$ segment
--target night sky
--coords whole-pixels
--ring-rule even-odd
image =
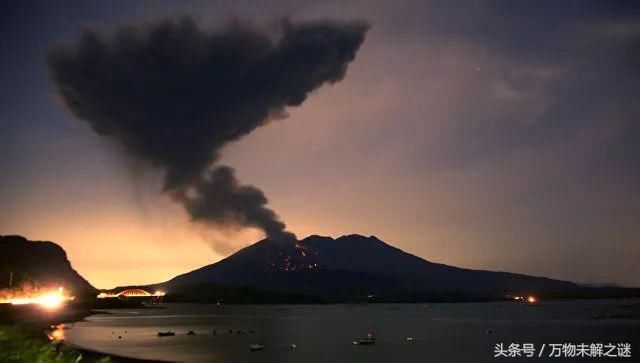
[[[148,165],[149,161],[133,157],[115,139],[98,135],[87,122],[79,120],[60,97],[46,56],[61,44],[77,44],[84,29],[109,34],[124,25],[152,24],[166,17],[190,16],[205,33],[238,23],[275,33],[285,17],[292,22],[326,21],[367,23],[370,27],[343,79],[311,87],[304,102],[283,102],[285,113],[221,148],[215,163],[232,166],[240,183],[258,186],[285,227],[300,238],[313,234],[337,237],[346,234],[374,235],[395,246],[429,260],[462,267],[517,272],[583,282],[640,285],[640,101],[640,6],[631,1],[462,1],[453,6],[449,1],[227,1],[30,1],[2,2],[0,11],[0,234],[21,234],[30,239],[55,241],[65,248],[75,268],[97,287],[160,282],[217,260],[265,236],[256,223],[246,226],[199,223],[193,211],[167,194],[166,170]]]

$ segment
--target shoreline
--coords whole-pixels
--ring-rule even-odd
[[[50,351],[62,354],[66,356],[82,356],[82,361],[91,362],[129,362],[136,363],[153,362],[166,363],[171,361],[163,360],[152,360],[102,352],[101,351],[75,345],[63,339],[57,340],[48,339],[48,335],[53,333],[57,328],[62,330],[67,329],[66,325],[85,321],[90,316],[102,314],[112,314],[113,312],[100,309],[92,309],[80,306],[68,306],[56,312],[45,312],[34,307],[20,306],[3,312],[15,313],[7,315],[0,314],[0,338],[3,338],[3,331],[9,331],[18,342],[24,340],[24,346],[29,347],[36,343],[41,347],[50,347]],[[640,299],[611,299],[618,301],[604,310],[594,310],[589,313],[591,319],[602,320],[616,319],[627,320],[640,318],[636,313],[631,313],[626,309],[636,309],[640,304]],[[230,304],[234,305],[246,305],[262,306],[266,304]],[[6,322],[3,317],[13,318],[14,322]],[[370,303],[364,305],[387,305],[379,303]],[[321,304],[325,305],[351,305],[349,304]],[[28,359],[16,362],[31,362]],[[579,304],[581,300],[573,300]],[[530,306],[545,306],[544,304]],[[33,319],[23,319],[29,316]],[[556,299],[549,302],[558,302]],[[271,305],[281,305],[279,304],[267,304]]]
[[[150,360],[130,357],[108,353],[101,352],[99,351],[77,346],[66,341],[63,340],[58,343],[70,349],[72,349],[82,354],[83,360],[87,359],[90,361],[98,361],[101,359],[109,358],[109,362],[118,363],[171,363],[171,361]]]
[[[108,353],[75,345],[63,339],[58,341],[57,343],[80,353],[84,359],[88,359],[90,361],[98,361],[107,357],[109,362],[118,363],[170,363],[170,361],[150,360],[130,357]],[[93,315],[110,314],[109,312],[100,310],[90,309],[87,313],[80,318],[72,321],[68,321],[58,324],[72,324],[83,321],[88,317]],[[55,344],[56,342],[50,342]],[[45,333],[45,338],[47,337]]]
[[[168,361],[142,359],[102,352],[72,344],[63,339],[50,338],[56,329],[66,329],[66,325],[84,321],[88,316],[107,313],[102,311],[76,306],[65,306],[62,311],[52,312],[45,311],[35,306],[15,306],[3,303],[0,307],[0,346],[11,347],[15,350],[0,352],[13,356],[18,353],[22,360],[12,361],[30,363],[29,354],[52,355],[63,355],[70,361],[80,358],[82,361],[91,362],[142,363],[167,363]],[[23,350],[31,350],[30,354]]]

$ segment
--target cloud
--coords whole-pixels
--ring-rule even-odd
[[[54,46],[48,53],[48,66],[60,99],[73,115],[89,124],[96,133],[120,143],[128,154],[164,171],[166,175],[164,189],[189,212],[193,220],[210,224],[233,225],[261,228],[268,236],[285,232],[285,225],[274,211],[267,207],[268,200],[260,189],[239,183],[231,167],[218,165],[217,161],[224,146],[243,137],[274,119],[286,116],[285,108],[302,104],[311,92],[326,83],[336,83],[345,76],[348,65],[354,59],[368,28],[365,22],[341,22],[323,21],[296,23],[284,19],[280,24],[280,37],[236,22],[223,30],[206,31],[189,18],[163,20],[147,25],[123,26],[108,34],[92,29],[86,30],[75,44]]]

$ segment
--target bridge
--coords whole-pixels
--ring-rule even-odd
[[[147,297],[156,298],[164,296],[166,294],[162,291],[155,291],[153,294],[145,290],[137,288],[130,289],[126,289],[121,291],[117,293],[107,292],[102,292],[96,297],[101,298],[143,298]]]

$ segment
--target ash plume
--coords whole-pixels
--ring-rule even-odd
[[[110,34],[91,29],[85,30],[77,42],[53,47],[47,55],[47,64],[59,97],[73,115],[87,122],[97,134],[108,137],[122,145],[127,154],[165,172],[164,191],[183,206],[194,221],[215,225],[257,227],[270,236],[285,235],[285,225],[274,211],[267,207],[268,200],[261,190],[253,186],[241,184],[236,178],[233,169],[217,162],[224,146],[243,137],[258,127],[286,114],[285,107],[300,105],[311,92],[325,83],[334,83],[341,80],[364,39],[368,24],[361,22],[337,22],[325,21],[302,23],[281,22],[280,37],[237,23],[218,31],[206,31],[189,18],[165,20],[145,25],[120,27]]]

